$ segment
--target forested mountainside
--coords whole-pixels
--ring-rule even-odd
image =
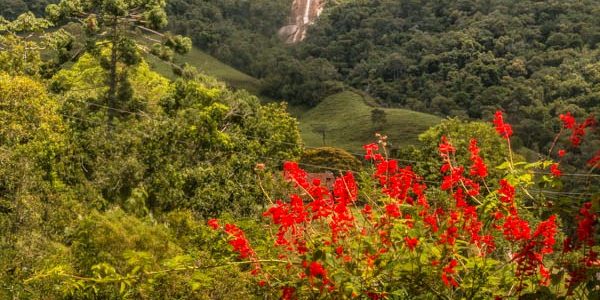
[[[0,32],[0,299],[137,299],[600,299],[600,148],[596,93],[598,81],[594,21],[596,2],[510,1],[327,1],[319,20],[310,20],[305,39],[291,46],[276,37],[280,27],[289,23],[290,5],[311,12],[307,2],[224,0],[57,0],[43,9],[44,1],[1,1]],[[251,77],[192,47],[193,43],[260,78]],[[301,123],[289,114],[287,105],[272,100],[287,99]],[[228,77],[235,89],[205,74]],[[328,142],[353,151],[313,145]]]
[[[275,32],[283,24],[292,1],[269,1],[270,5],[261,5],[262,1],[239,1],[227,2],[230,6],[214,1],[205,2],[201,5],[186,6],[174,1],[169,12],[177,24],[175,30],[193,36],[196,44],[219,58],[263,80],[263,92],[270,97],[284,99],[292,103],[314,105],[329,95],[339,91],[342,83],[362,90],[377,98],[382,105],[402,107],[443,116],[457,116],[473,119],[488,118],[495,109],[501,108],[510,114],[519,138],[516,142],[539,152],[552,142],[552,128],[557,125],[547,118],[567,109],[581,117],[589,113],[600,114],[599,66],[597,62],[600,24],[597,17],[600,1],[525,1],[503,0],[477,1],[400,1],[327,1],[323,14],[309,30],[305,41],[293,46],[282,45],[275,37]],[[271,18],[263,18],[269,10]]]

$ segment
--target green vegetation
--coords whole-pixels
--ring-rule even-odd
[[[581,118],[591,113],[599,115],[600,101],[596,96],[600,90],[596,74],[600,26],[596,20],[600,2],[596,0],[573,1],[526,1],[504,0],[478,1],[454,1],[366,0],[362,1],[344,1],[337,5],[330,5],[316,24],[308,32],[306,41],[295,48],[296,57],[302,60],[324,59],[337,70],[346,84],[367,92],[383,103],[438,115],[477,119],[489,119],[496,109],[503,109],[510,117],[518,138],[514,141],[536,151],[546,152],[551,146],[557,115],[569,110]]]
[[[327,97],[340,91],[344,85],[358,89],[370,95],[382,106],[403,108],[441,116],[454,116],[474,120],[489,120],[496,109],[507,111],[516,133],[514,143],[539,152],[546,152],[552,144],[552,132],[558,125],[555,117],[568,110],[581,118],[591,113],[599,114],[597,62],[600,25],[595,21],[599,0],[573,1],[494,0],[488,1],[423,1],[401,0],[329,1],[320,19],[310,28],[305,41],[296,45],[285,46],[276,40],[275,33],[284,21],[285,14],[275,14],[275,10],[289,11],[290,1],[276,1],[269,5],[264,1],[225,1],[213,0],[184,4],[178,0],[169,7],[169,13],[177,22],[174,31],[192,36],[195,44],[217,58],[262,81],[262,93],[274,99],[283,99],[294,105],[315,106]],[[252,18],[253,12],[260,16],[271,12],[271,19]],[[316,138],[308,138],[312,145]],[[248,28],[258,28],[250,33]]]
[[[323,131],[325,136],[325,145],[334,146],[355,152],[362,153],[362,145],[374,140],[374,126],[371,120],[371,112],[373,107],[369,106],[364,98],[361,94],[351,91],[345,91],[326,98],[318,105],[299,116],[301,135],[307,146],[323,146]],[[388,136],[393,148],[398,148],[418,143],[418,135],[430,127],[439,123],[441,119],[435,116],[403,109],[389,108],[382,108],[386,115],[387,120],[386,127],[381,133]]]
[[[261,90],[260,81],[222,62],[210,55],[197,48],[193,48],[184,56],[175,55],[174,62],[177,64],[185,63],[195,68],[202,73],[215,78],[226,83],[231,87],[237,89],[243,89],[255,95],[259,95]],[[149,54],[147,58],[153,69],[162,75],[173,79],[176,77],[173,73],[171,64],[165,62]]]
[[[276,190],[278,185],[274,183],[260,187],[255,184],[257,177],[274,178],[282,161],[298,158],[301,152],[297,121],[289,116],[284,105],[275,104],[261,105],[259,99],[245,91],[232,91],[212,77],[190,73],[172,82],[154,72],[142,58],[144,53],[164,55],[170,51],[183,53],[188,46],[184,38],[158,33],[166,44],[146,53],[144,46],[131,37],[128,29],[144,19],[160,15],[160,1],[147,4],[150,12],[135,20],[127,19],[128,14],[145,12],[131,7],[140,1],[109,1],[99,8],[91,2],[65,1],[50,7],[56,20],[85,17],[81,31],[86,30],[85,43],[76,43],[73,35],[61,29],[46,35],[50,22],[25,13],[12,22],[0,18],[0,112],[2,119],[0,139],[0,299],[165,299],[185,297],[204,298],[232,296],[246,298],[251,292],[247,281],[232,285],[225,278],[245,278],[239,271],[244,266],[226,265],[215,268],[216,259],[231,255],[223,251],[226,242],[207,235],[203,218],[220,215],[253,216],[265,205],[264,189]],[[139,279],[166,266],[176,268],[196,262],[212,271],[192,271],[159,278],[153,285],[141,284]],[[84,282],[69,283],[64,276],[73,278],[113,276],[122,272],[128,273],[131,279],[125,282],[108,279],[100,289],[92,289]],[[257,172],[256,165],[261,164],[265,169]],[[112,34],[104,39],[104,30]],[[66,64],[74,56],[76,62]]]
[[[356,171],[360,171],[362,168],[362,163],[356,156],[340,148],[328,147],[316,147],[314,148],[310,148],[305,150],[300,159],[300,164],[304,165],[306,170],[314,172],[324,172],[328,171],[337,176],[340,172],[344,172],[349,170]]]
[[[0,188],[0,299],[262,299],[323,298],[469,298],[532,294],[535,299],[570,293],[580,300],[600,293],[597,257],[600,143],[596,119],[578,117],[599,110],[596,95],[600,85],[595,19],[588,18],[594,1],[567,2],[499,1],[408,1],[333,1],[303,44],[284,46],[274,35],[289,11],[290,0],[47,0],[11,0],[0,3]],[[496,108],[506,108],[520,138],[510,137],[511,128],[497,111],[494,126],[473,119],[488,118]],[[310,171],[353,169],[337,180],[326,174],[308,174],[297,165],[307,165]],[[531,163],[509,151],[511,145],[542,157]],[[552,282],[552,289],[537,288],[540,279]],[[563,251],[559,246],[567,235],[573,238]],[[47,1],[47,18],[40,14]],[[515,288],[525,282],[529,291]],[[168,32],[189,34],[191,39]],[[568,110],[574,113],[552,118]]]

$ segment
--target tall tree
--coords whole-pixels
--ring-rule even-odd
[[[80,22],[85,27],[86,45],[86,51],[96,56],[100,61],[103,68],[108,71],[104,82],[108,88],[105,99],[108,108],[108,122],[111,123],[119,106],[129,101],[132,96],[132,91],[127,74],[128,67],[136,65],[141,61],[140,50],[158,55],[161,59],[171,61],[172,55],[164,55],[164,53],[174,53],[184,54],[191,49],[191,42],[188,38],[163,34],[158,31],[167,25],[167,18],[165,10],[166,0],[62,0],[57,4],[50,4],[46,10],[48,15],[52,20],[61,22],[74,21]],[[141,39],[143,38],[154,43],[151,52]],[[161,40],[154,37],[158,36]]]

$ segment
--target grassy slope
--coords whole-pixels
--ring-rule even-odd
[[[230,86],[237,89],[244,89],[257,96],[260,92],[260,81],[226,64],[196,48],[193,48],[186,56],[176,56],[176,62],[186,62],[195,67],[200,71],[208,75],[216,78],[226,83]],[[167,63],[161,61],[155,57],[149,55],[146,58],[155,70],[164,76],[170,78],[174,78],[171,68]]]
[[[351,91],[346,91],[331,96],[322,101],[319,105],[298,116],[300,121],[300,127],[303,139],[307,146],[322,146],[322,137],[320,133],[315,132],[314,128],[324,124],[326,128],[326,145],[335,146],[355,152],[360,152],[363,144],[375,141],[373,126],[371,120],[371,111],[373,107],[367,105],[368,99],[363,99],[363,96]],[[417,143],[417,136],[430,127],[439,123],[441,119],[432,115],[402,109],[382,108],[386,113],[387,124],[385,129],[382,133],[388,135],[390,144],[395,147]]]
[[[359,153],[363,144],[375,141],[374,132],[371,120],[371,110],[374,108],[367,103],[376,103],[370,99],[365,99],[360,94],[350,91],[346,91],[329,97],[317,106],[313,108],[299,107],[289,107],[289,111],[299,119],[302,137],[307,146],[322,146],[322,136],[312,129],[325,123],[326,131],[326,144]],[[387,129],[382,132],[389,136],[389,140],[393,146],[416,144],[418,135],[441,120],[437,117],[430,115],[402,109],[392,109],[382,108],[386,112],[387,124]],[[252,94],[258,95],[260,91],[260,81],[225,64],[194,47],[190,53],[182,57],[177,57],[177,61],[184,61],[196,67],[201,71],[222,81],[235,88],[248,90]],[[174,78],[170,66],[156,58],[148,55],[147,59],[156,71],[170,78]]]

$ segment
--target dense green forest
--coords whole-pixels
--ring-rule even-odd
[[[306,41],[297,45],[283,45],[275,40],[275,32],[285,20],[290,1],[200,1],[202,5],[191,2],[172,1],[169,7],[174,30],[192,37],[196,45],[253,76],[263,79],[263,92],[273,98],[284,99],[291,103],[313,105],[341,89],[340,83],[360,89],[375,97],[385,106],[396,106],[439,115],[476,119],[488,118],[499,107],[508,113],[517,130],[518,143],[536,151],[543,151],[552,143],[552,130],[558,125],[549,117],[568,110],[581,117],[591,113],[599,115],[597,45],[600,40],[597,13],[598,1],[523,1],[501,0],[479,1],[366,1],[329,1],[321,18],[309,31]],[[253,17],[274,14],[273,9],[281,13],[267,18]]]
[[[320,18],[310,27],[305,41],[285,45],[276,34],[287,23],[292,0],[8,0],[0,2],[0,299],[597,299],[600,294],[600,125],[600,82],[598,1],[478,1],[378,0],[328,1]],[[261,87],[252,94],[239,86],[230,86],[210,76],[194,60],[211,59],[199,49],[248,74],[236,74]],[[346,149],[308,146],[328,142]]]
[[[307,41],[299,46],[298,56],[304,59],[318,57],[327,59],[342,76],[347,84],[364,90],[380,99],[384,103],[442,115],[458,116],[479,119],[500,107],[511,115],[524,145],[539,151],[551,144],[550,124],[547,117],[567,109],[581,116],[591,113],[599,114],[598,82],[596,77],[600,23],[596,19],[598,1],[349,1],[346,5],[332,7],[308,35]]]

